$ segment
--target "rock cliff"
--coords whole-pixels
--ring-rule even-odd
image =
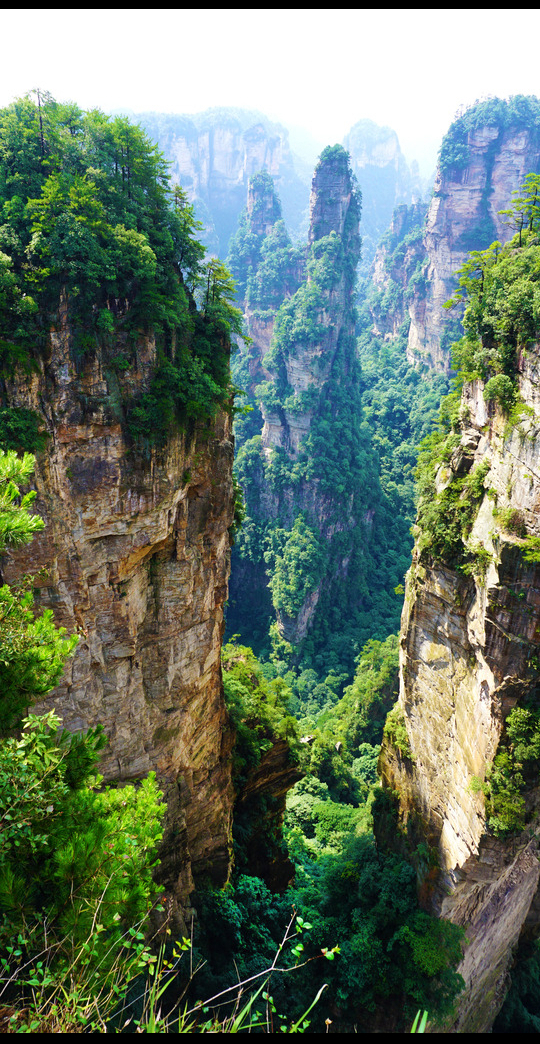
[[[415,202],[422,198],[422,186],[418,174],[409,167],[402,153],[396,133],[388,127],[382,127],[367,119],[363,119],[353,126],[343,141],[344,146],[350,154],[352,167],[362,193],[362,256],[360,269],[363,274],[367,274],[372,263],[379,241],[388,228],[394,208]]]
[[[372,290],[369,300],[369,306],[373,322],[373,333],[386,339],[396,337],[402,324],[409,319],[409,303],[413,294],[419,299],[426,282],[427,260],[423,237],[428,204],[421,202],[408,205],[402,203],[394,211],[390,225],[376,252],[371,272]]]
[[[522,405],[513,419],[489,396],[484,379],[464,384],[459,421],[449,455],[437,468],[434,491],[435,498],[454,487],[459,511],[474,489],[474,507],[460,553],[467,558],[446,562],[427,545],[420,529],[407,582],[402,622],[400,697],[408,743],[384,744],[380,766],[384,784],[397,798],[401,825],[413,846],[422,840],[432,848],[432,871],[423,879],[422,894],[429,908],[465,927],[467,939],[460,971],[467,985],[458,1005],[454,1032],[488,1032],[505,995],[512,954],[523,932],[538,931],[539,834],[538,763],[516,755],[515,727],[508,724],[508,716],[517,706],[536,721],[540,637],[540,566],[530,552],[539,534],[540,476],[538,466],[540,418],[540,348],[537,342],[518,353],[516,381]],[[448,537],[454,518],[450,509],[441,521],[441,540]]]
[[[450,346],[459,334],[458,324],[449,329],[442,306],[455,290],[455,273],[463,264],[470,249],[483,249],[496,239],[503,243],[512,237],[513,231],[498,212],[509,205],[513,192],[520,190],[526,174],[540,170],[540,140],[538,129],[538,99],[523,99],[528,105],[515,105],[494,99],[493,104],[481,103],[466,112],[452,126],[443,142],[432,198],[427,215],[423,238],[425,281],[415,289],[407,306],[411,321],[408,346],[408,359],[414,365],[426,365],[445,373],[451,369]]]
[[[245,307],[248,330],[254,341],[247,351],[251,388],[262,414],[259,474],[244,482],[248,509],[263,527],[270,519],[273,526],[281,516],[289,533],[302,513],[306,511],[320,533],[323,529],[329,537],[355,525],[354,517],[336,519],[333,498],[320,489],[319,479],[302,483],[300,488],[286,490],[282,483],[265,480],[265,471],[271,470],[276,450],[283,468],[289,470],[305,451],[305,442],[336,362],[338,346],[347,343],[344,377],[352,362],[349,356],[355,338],[352,293],[359,248],[358,206],[345,151],[338,145],[318,164],[311,190],[307,274],[300,280],[305,268],[304,255],[269,236],[262,242],[264,215],[276,213],[269,200],[267,185],[260,179],[254,179],[243,239],[248,246],[258,237],[258,260],[248,254],[242,258],[247,269]],[[295,645],[306,637],[323,588],[319,576],[295,602],[280,606],[273,592],[280,632]],[[231,590],[231,601],[237,601],[236,577]],[[264,276],[266,267],[273,279]]]
[[[237,476],[245,495],[247,516],[235,550],[228,624],[232,633],[239,629],[247,643],[263,648],[275,613],[279,633],[297,652],[303,642],[323,643],[328,654],[328,642],[340,643],[342,662],[353,663],[352,645],[359,640],[355,619],[367,641],[367,618],[371,595],[367,574],[385,575],[390,592],[399,580],[386,572],[393,568],[378,544],[379,525],[388,526],[375,457],[366,425],[361,424],[361,377],[356,351],[354,297],[359,248],[359,201],[347,152],[338,145],[324,149],[313,178],[308,243],[305,249],[292,246],[278,220],[263,239],[261,220],[274,211],[261,175],[254,179],[254,198],[231,246],[230,264],[242,292],[251,345],[242,347],[234,363],[235,382],[249,390],[255,410],[238,428]],[[339,602],[351,628],[348,636],[325,633]],[[261,604],[264,608],[264,627],[261,623]]]
[[[50,336],[48,353],[33,376],[3,382],[6,403],[36,410],[49,437],[46,451],[38,455],[34,484],[38,494],[36,505],[47,526],[28,547],[9,556],[3,573],[10,583],[26,572],[46,568],[46,576],[37,580],[37,607],[52,607],[57,623],[79,634],[79,643],[60,684],[47,698],[47,708],[54,706],[70,731],[103,723],[109,742],[100,767],[107,781],[137,780],[153,769],[166,795],[168,810],[160,876],[182,906],[202,875],[220,885],[227,879],[230,863],[230,832],[233,797],[228,756],[234,738],[228,729],[221,684],[220,652],[229,566],[229,530],[233,516],[232,473],[233,445],[229,415],[220,412],[211,431],[198,424],[189,435],[178,433],[163,449],[141,454],[126,438],[118,412],[118,400],[147,386],[154,368],[156,348],[152,336],[138,337],[135,366],[124,377],[106,369],[100,352],[88,359],[82,373],[76,373],[70,352],[71,332],[64,306]]]
[[[358,205],[347,167],[338,160],[347,154],[342,150],[334,162],[320,163],[313,179],[310,201],[310,225],[308,239],[311,263],[308,267],[305,289],[309,301],[310,289],[315,290],[308,318],[310,326],[315,329],[291,338],[270,366],[276,379],[281,367],[286,385],[287,396],[275,413],[263,403],[262,409],[264,422],[262,437],[264,451],[279,445],[294,458],[298,455],[301,442],[309,432],[313,413],[305,396],[311,394],[314,406],[321,391],[328,381],[336,356],[338,342],[354,338],[354,318],[352,304],[352,293],[354,281],[354,263],[344,263],[343,258],[358,257],[360,244],[358,228]],[[323,253],[317,250],[317,243],[333,236],[334,272],[325,272],[323,292],[317,293],[321,281],[319,269],[327,260]]]
[[[287,130],[281,125],[273,123],[260,113],[241,109],[219,108],[189,116],[154,113],[141,113],[131,118],[144,128],[171,164],[171,175],[187,192],[205,226],[205,236],[209,249],[222,257],[226,256],[230,237],[236,228],[239,216],[245,206],[249,177],[265,169],[274,179],[283,203],[286,219],[292,231],[296,231],[308,202],[309,187],[297,172],[289,146]]]

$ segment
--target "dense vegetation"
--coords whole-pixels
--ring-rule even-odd
[[[0,315],[2,331],[0,363],[5,374],[15,366],[32,367],[38,354],[46,352],[50,327],[67,318],[73,364],[80,369],[95,352],[100,352],[112,386],[137,365],[137,341],[146,334],[156,338],[157,361],[149,388],[135,398],[120,390],[118,408],[131,436],[147,443],[163,440],[174,423],[212,416],[218,406],[229,401],[229,331],[240,332],[240,314],[231,304],[234,293],[228,274],[219,261],[204,262],[204,249],[195,237],[198,227],[183,191],[170,188],[165,162],[140,129],[122,118],[110,119],[97,110],[85,114],[74,104],[60,104],[38,91],[37,102],[26,96],[0,112]]]
[[[540,133],[540,100],[534,96],[515,95],[508,99],[490,98],[481,101],[477,101],[457,117],[451,125],[443,140],[439,154],[439,165],[442,174],[462,170],[466,165],[469,158],[468,137],[470,133],[488,126],[496,127],[500,133],[509,127],[523,128],[532,133]],[[483,245],[476,242],[470,246]]]
[[[483,579],[490,556],[467,541],[490,476],[488,463],[468,469],[462,452],[459,392],[463,380],[483,379],[485,399],[515,424],[524,411],[517,390],[517,356],[540,331],[539,179],[531,175],[507,214],[517,236],[509,246],[476,251],[461,271],[455,301],[467,296],[463,337],[453,350],[459,380],[441,407],[439,429],[430,435],[446,378],[414,372],[406,363],[406,323],[390,342],[371,333],[374,312],[396,315],[426,274],[419,260],[406,291],[391,279],[385,298],[351,308],[358,249],[356,196],[343,235],[320,228],[309,249],[293,246],[282,219],[271,176],[263,172],[252,180],[252,201],[231,244],[230,262],[244,305],[259,323],[275,321],[273,341],[263,363],[270,380],[254,380],[248,341],[243,344],[233,373],[254,408],[237,419],[237,479],[245,490],[244,526],[236,532],[239,583],[228,620],[262,655],[232,641],[223,650],[224,691],[233,730],[234,873],[226,889],[201,893],[191,957],[207,961],[193,981],[180,977],[191,1004],[264,972],[266,1014],[254,1028],[291,1028],[326,983],[327,992],[309,1017],[314,1031],[404,1030],[419,1007],[437,1022],[450,1014],[462,984],[454,969],[461,956],[462,931],[420,909],[417,899],[433,857],[424,844],[404,858],[405,840],[390,853],[375,841],[374,821],[386,814],[376,766],[383,734],[405,754],[408,742],[397,695],[399,601],[411,544],[417,445],[424,438],[418,471],[420,556]],[[163,163],[138,128],[37,95],[0,112],[0,300],[2,373],[34,365],[61,307],[67,309],[74,367],[99,352],[131,438],[152,444],[192,418],[208,419],[231,396],[228,363],[230,333],[242,333],[231,278],[219,261],[205,262],[193,210],[180,190],[170,193]],[[152,881],[164,807],[153,776],[138,786],[105,788],[96,768],[106,739],[99,726],[84,735],[67,735],[55,713],[37,716],[28,709],[54,686],[77,641],[55,627],[50,611],[36,617],[28,577],[18,588],[0,587],[0,957],[2,988],[11,1028],[111,1030],[144,984],[146,969],[169,967],[145,943],[160,891]],[[491,771],[471,785],[484,792],[490,830],[504,838],[528,825],[526,793],[538,777],[540,718],[535,701],[511,711]],[[29,539],[43,524],[30,513],[33,494],[19,495],[34,466],[30,451],[47,446],[37,414],[0,409],[0,445],[26,454],[0,451],[0,551]],[[500,1026],[513,1014],[525,1031],[537,1028],[538,953],[528,947]],[[342,325],[331,364],[316,356],[308,389],[295,395],[289,380],[290,361],[320,344],[327,318]],[[298,451],[262,452],[260,404],[268,416],[310,420]],[[156,335],[157,363],[149,388],[135,400],[123,387],[123,376],[136,366],[140,335]],[[307,636],[294,646],[272,622],[277,613],[286,631],[315,594],[319,604]],[[390,274],[421,239],[417,224],[388,244]],[[459,127],[441,161],[456,167],[474,115]],[[530,99],[512,99],[500,120],[511,123],[533,111]],[[509,511],[499,513],[501,525],[520,539],[524,521]],[[265,603],[246,589],[252,576],[267,585]],[[348,164],[345,150],[335,145],[320,161]],[[523,553],[538,559],[538,545],[524,540]],[[195,1031],[224,1029],[224,1024],[201,1021]],[[271,786],[262,785],[270,764]]]
[[[94,770],[107,740],[99,726],[83,734],[67,734],[54,710],[37,716],[27,709],[54,686],[77,641],[55,627],[50,610],[36,618],[32,609],[32,577],[17,587],[0,586],[0,994],[11,1029],[71,1031],[104,1028],[104,1020],[127,994],[129,983],[153,959],[140,930],[160,895],[151,878],[156,846],[161,838],[162,796],[152,775],[139,787],[103,788],[101,776]],[[29,511],[35,493],[19,496],[19,482],[27,482],[33,470],[34,458],[0,450],[0,553],[29,541],[44,523]]]
[[[310,734],[298,740],[298,732],[280,716],[295,704],[289,677],[268,681],[269,667],[258,663],[249,649],[229,645],[224,648],[225,690],[240,738],[237,750],[236,786],[240,789],[281,735],[287,736],[304,777],[288,793],[284,832],[290,864],[282,852],[282,863],[295,882],[277,892],[245,865],[245,842],[265,811],[266,843],[276,860],[276,841],[282,837],[278,815],[271,819],[260,804],[244,812],[235,850],[239,859],[231,884],[219,892],[209,892],[203,900],[196,953],[208,961],[196,986],[199,997],[220,991],[230,980],[233,959],[241,980],[272,964],[293,909],[297,911],[300,930],[291,955],[283,954],[271,984],[272,997],[282,1019],[288,1020],[296,1010],[305,1010],[324,981],[329,987],[311,1016],[311,1030],[324,1031],[328,1012],[338,1033],[358,1027],[365,1032],[378,1027],[384,1004],[384,1027],[403,1030],[419,1007],[426,1008],[436,1020],[449,1012],[462,983],[453,969],[461,954],[461,929],[421,912],[416,895],[419,869],[400,856],[378,851],[372,833],[373,798],[379,790],[376,769],[385,711],[394,702],[397,671],[397,638],[382,642],[370,642],[363,653],[354,682],[340,703],[299,722],[301,729],[311,724]],[[273,867],[270,858],[264,863],[267,876]]]
[[[506,415],[508,432],[528,411],[517,392],[518,354],[524,352],[540,331],[540,301],[537,284],[540,262],[538,197],[539,179],[537,175],[529,175],[521,193],[507,212],[519,232],[504,248],[496,241],[483,251],[473,251],[459,273],[458,287],[448,306],[467,298],[463,322],[464,336],[453,346],[453,361],[458,373],[452,393],[442,401],[438,430],[424,441],[418,465],[419,511],[418,520],[419,550],[421,555],[449,564],[467,574],[471,572],[481,578],[489,561],[488,551],[467,542],[481,500],[489,486],[489,464],[484,462],[472,470],[461,438],[464,419],[461,410],[461,389],[464,382],[478,379],[484,382],[484,399]],[[517,523],[502,512],[501,523],[518,532]]]
[[[394,515],[391,504],[381,489],[370,427],[362,418],[362,381],[354,334],[353,292],[359,245],[357,228],[359,205],[353,194],[342,233],[325,227],[316,228],[306,258],[306,276],[295,291],[291,273],[299,272],[300,254],[287,242],[279,222],[255,236],[256,214],[245,214],[232,248],[231,266],[255,316],[274,319],[272,343],[263,361],[267,378],[250,384],[251,402],[278,420],[286,432],[290,424],[305,423],[306,433],[297,453],[278,446],[267,455],[262,452],[259,411],[237,425],[237,478],[244,491],[247,513],[235,548],[228,624],[230,632],[237,631],[261,654],[298,663],[301,671],[315,669],[322,685],[330,670],[351,680],[355,656],[370,636],[381,640],[398,625],[400,602],[394,591],[407,567],[407,524]],[[272,616],[293,625],[308,598],[317,598],[315,617],[300,649],[293,650],[279,639]],[[347,153],[338,145],[321,154],[318,177],[352,178]],[[286,375],[300,353],[309,354],[312,377],[305,391],[295,392]],[[244,581],[237,593],[235,577],[251,567],[256,570],[257,614]],[[234,364],[236,383],[249,379],[247,354],[241,350]],[[271,598],[261,610],[260,578],[266,570]],[[260,194],[267,199],[268,188],[261,181]],[[341,331],[334,345],[332,328]]]

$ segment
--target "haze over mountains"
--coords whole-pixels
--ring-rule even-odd
[[[12,983],[10,1025],[48,1027],[51,1009],[28,1008],[43,952],[63,985],[81,939],[81,980],[101,967],[105,945],[123,956],[126,933],[138,942],[170,927],[205,963],[194,983],[185,966],[184,985],[196,1004],[241,978],[252,979],[281,955],[288,973],[271,984],[279,1016],[293,1031],[301,1011],[322,1032],[407,1032],[419,1007],[429,1013],[430,1028],[489,1033],[501,1008],[497,1027],[518,1032],[540,1030],[540,99],[523,96],[477,102],[451,123],[441,143],[437,175],[427,194],[413,164],[405,161],[396,134],[363,118],[311,160],[297,157],[286,128],[256,111],[226,108],[191,115],[142,114],[113,119],[35,91],[0,111],[0,977],[12,960],[12,938],[24,939],[31,979]],[[61,1026],[81,1025],[79,999]],[[219,1011],[198,1030],[225,1029]],[[292,951],[280,942],[296,917]],[[98,760],[108,789],[89,775]],[[110,902],[102,902],[113,876],[119,883]],[[315,144],[295,132],[308,159]],[[100,912],[95,950],[86,943]]]
[[[187,192],[205,226],[205,240],[209,248],[223,257],[227,257],[229,240],[246,201],[249,176],[263,169],[271,173],[280,197],[284,220],[293,239],[306,238],[309,218],[308,206],[313,169],[317,156],[326,143],[320,145],[307,133],[297,128],[292,132],[258,112],[234,108],[217,108],[191,115],[178,115],[159,113],[126,113],[132,121],[141,124],[171,163],[171,175]],[[388,227],[395,206],[421,199],[428,185],[421,180],[417,163],[408,164],[401,151],[397,135],[389,127],[380,127],[369,119],[362,119],[351,128],[343,143],[351,155],[353,171],[361,183],[363,197],[362,230],[363,243],[361,272],[366,274],[373,259],[378,241]]]

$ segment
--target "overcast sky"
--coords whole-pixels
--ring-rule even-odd
[[[396,129],[407,159],[418,158],[425,175],[432,169],[440,142],[459,106],[489,95],[540,94],[540,66],[534,55],[540,27],[540,12],[523,9],[304,10],[288,9],[245,10],[91,9],[22,9],[2,12],[3,47],[0,68],[0,105],[4,105],[35,87],[46,89],[58,100],[74,100],[83,108],[192,113],[214,106],[230,105],[257,109],[280,122],[305,128],[322,145],[338,143],[357,120],[367,118]]]

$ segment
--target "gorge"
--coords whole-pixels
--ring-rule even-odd
[[[525,177],[540,171],[540,101],[530,98],[480,103],[459,116],[443,140],[432,200],[406,164],[394,133],[362,119],[343,142],[322,150],[309,189],[282,127],[246,110],[217,110],[191,118],[146,114],[145,126],[174,163],[172,184],[155,148],[132,122],[26,97],[0,113],[0,393],[0,448],[34,454],[34,510],[46,523],[29,541],[2,542],[2,597],[25,598],[18,632],[0,609],[0,673],[4,694],[26,667],[34,614],[79,637],[59,679],[21,700],[42,719],[54,708],[68,734],[103,735],[95,799],[142,803],[152,772],[161,791],[162,837],[138,856],[135,825],[121,827],[149,876],[143,904],[156,932],[170,930],[207,963],[188,996],[201,1000],[271,965],[294,907],[296,948],[284,959],[292,973],[271,985],[289,1031],[325,980],[328,991],[308,1016],[315,1031],[404,1031],[419,1008],[429,1012],[429,1031],[490,1032],[512,980],[538,960],[538,558],[538,183]],[[0,948],[25,927],[28,960],[39,921],[65,929],[53,892],[66,869],[64,811],[87,792],[72,768],[72,783],[18,823],[23,849],[0,848]],[[1,780],[14,777],[9,759],[25,734],[21,716],[12,728],[4,707]],[[127,897],[110,911],[103,938],[134,925]],[[524,1025],[538,1028],[540,1013],[523,991],[516,1002]],[[6,1004],[24,1021],[23,1003],[10,978]],[[421,439],[417,501],[412,497],[418,443]],[[205,221],[206,252],[191,201]],[[0,804],[5,837],[10,812]],[[51,751],[65,743],[52,731]]]

